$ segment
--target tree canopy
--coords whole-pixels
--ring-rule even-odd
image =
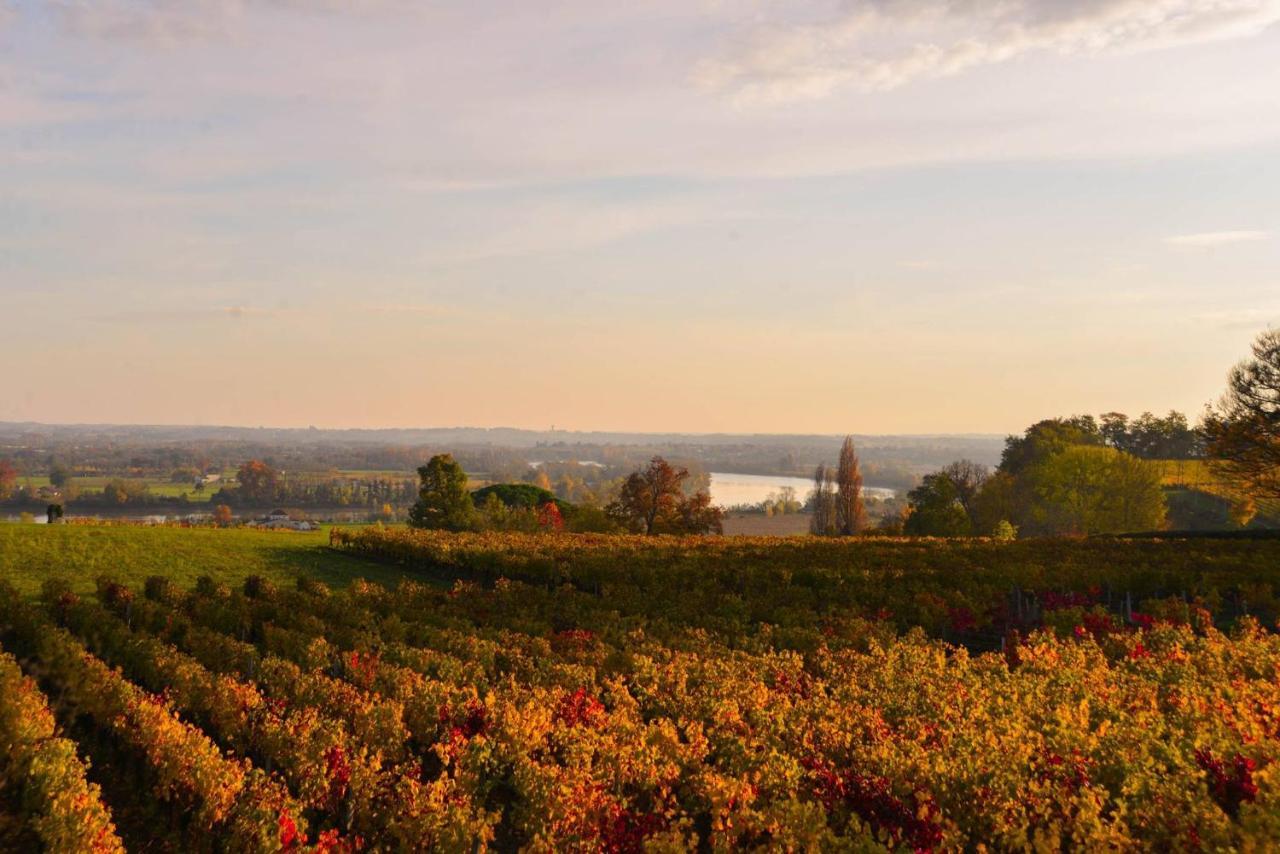
[[[1077,445],[1051,455],[1027,473],[1032,499],[1030,519],[1043,533],[1087,535],[1101,533],[1123,533],[1156,529],[1164,522],[1165,502],[1159,479],[1155,472],[1140,459],[1108,447]]]
[[[961,500],[961,492],[953,478],[944,471],[924,477],[921,485],[908,494],[910,513],[904,522],[904,533],[917,536],[965,536],[972,533],[972,525],[968,514]]]
[[[1252,346],[1252,357],[1237,364],[1229,373],[1227,390],[1217,406],[1207,413],[1204,428],[1209,455],[1222,462],[1247,485],[1251,491],[1262,497],[1280,498],[1280,330],[1268,330],[1257,337]]]
[[[711,505],[709,494],[701,491],[691,496],[684,496],[683,483],[689,476],[688,469],[673,466],[661,457],[654,457],[646,467],[629,475],[623,483],[618,498],[606,508],[607,515],[628,531],[647,534],[672,533],[722,533],[722,511]]]
[[[243,503],[269,503],[277,499],[280,483],[279,473],[264,461],[255,459],[244,463],[238,469],[236,477],[237,483],[237,498]]]
[[[420,481],[419,498],[409,512],[409,523],[411,527],[453,530],[468,530],[476,527],[477,521],[475,509],[471,494],[467,489],[468,481],[466,473],[450,454],[441,454],[432,457],[427,464],[418,469]]]

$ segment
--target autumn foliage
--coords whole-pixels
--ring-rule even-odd
[[[1131,544],[981,544],[880,544],[872,540],[822,540],[813,545],[648,538],[369,531],[336,534],[335,546],[454,578],[445,585],[405,581],[395,590],[357,580],[337,591],[308,579],[294,587],[253,581],[236,590],[204,578],[191,591],[157,581],[138,591],[103,577],[95,597],[80,597],[51,582],[37,605],[0,589],[0,641],[62,698],[85,751],[102,751],[82,726],[109,737],[139,793],[178,848],[214,834],[252,850],[604,850],[683,849],[898,850],[1262,850],[1276,837],[1280,746],[1280,638],[1228,603],[1244,586],[1263,611],[1266,546],[1219,551],[1219,576],[1205,568],[1186,596],[1115,596],[1093,572],[1106,554],[1132,579],[1179,551]],[[68,814],[75,829],[96,835],[111,804],[99,797],[100,808]],[[962,567],[952,576],[923,558],[935,547]]]

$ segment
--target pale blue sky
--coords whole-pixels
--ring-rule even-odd
[[[656,2],[643,4],[248,0],[0,2],[0,306],[7,351],[0,420],[367,426],[473,425],[750,432],[1007,432],[1056,413],[1180,408],[1197,415],[1255,333],[1280,320],[1280,3],[1275,0],[1050,2]]]

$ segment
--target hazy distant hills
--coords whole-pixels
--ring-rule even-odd
[[[806,446],[830,442],[837,447],[844,434],[654,433],[598,431],[535,430],[504,427],[466,427],[347,429],[291,428],[200,425],[47,424],[36,422],[0,422],[0,437],[28,437],[42,435],[64,439],[73,437],[163,441],[268,441],[365,443],[498,445],[508,447],[531,447],[560,444],[625,445],[680,444],[713,445],[757,444]],[[930,447],[960,444],[981,448],[1002,446],[1005,436],[996,434],[914,434],[854,435],[861,447]]]
[[[814,434],[657,433],[462,427],[361,429],[284,428],[189,425],[44,424],[32,422],[0,422],[0,445],[33,449],[43,446],[92,445],[134,446],[203,445],[237,445],[251,448],[358,447],[395,447],[453,450],[489,448],[523,451],[544,450],[530,456],[590,459],[615,456],[609,450],[625,450],[628,458],[651,453],[701,460],[709,466],[742,471],[793,471],[823,460],[834,461],[842,436]],[[993,466],[998,461],[1005,437],[993,434],[938,434],[918,435],[854,435],[863,462],[892,462],[918,472],[964,457]]]

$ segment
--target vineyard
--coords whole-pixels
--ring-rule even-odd
[[[1280,835],[1280,638],[1275,633],[1280,541],[861,541],[443,534],[368,528],[334,531],[323,551],[326,585],[313,574],[199,577],[187,585],[167,576],[101,572],[90,582],[53,572],[37,592],[0,584],[0,731],[7,759],[0,769],[0,849],[70,851],[367,851],[792,849],[847,850],[1079,849],[1266,850]]]

